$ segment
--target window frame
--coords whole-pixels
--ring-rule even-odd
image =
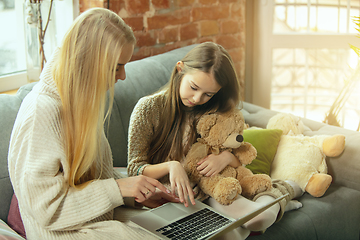
[[[245,76],[246,92],[245,101],[270,109],[271,101],[272,59],[272,52],[274,48],[340,48],[349,49],[349,44],[359,46],[359,39],[356,34],[312,34],[308,33],[284,34],[277,34],[273,33],[273,19],[275,0],[264,1],[260,0],[247,0],[246,3],[247,14],[246,19],[246,42],[247,46],[246,57],[246,72]]]
[[[53,9],[60,20],[56,21],[56,29],[58,37],[58,41],[61,42],[61,40],[64,35],[74,19],[79,15],[79,0],[54,0],[55,5],[55,9]],[[25,70],[19,71],[13,73],[1,75],[0,78],[0,92],[4,92],[16,89],[28,83],[26,68]],[[25,63],[25,48],[24,25],[24,21],[19,20],[21,21],[17,21],[16,29],[19,51],[17,51],[18,56],[17,61],[23,64]],[[17,19],[24,19],[23,6],[24,0],[15,0],[15,11],[17,15]]]

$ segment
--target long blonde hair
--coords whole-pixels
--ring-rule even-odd
[[[181,61],[185,64],[181,71],[174,67],[169,83],[164,87],[166,100],[163,110],[163,117],[160,121],[159,126],[152,138],[150,144],[150,150],[148,154],[151,163],[158,163],[168,158],[175,160],[180,160],[197,138],[196,129],[196,125],[199,118],[204,114],[210,112],[225,112],[238,106],[241,100],[240,91],[240,84],[230,55],[221,45],[211,42],[205,42],[197,46],[188,52],[186,56]],[[208,102],[202,105],[195,106],[191,111],[185,111],[181,101],[179,92],[181,80],[185,74],[195,70],[199,70],[206,73],[212,73],[215,79],[221,88]],[[183,146],[183,137],[188,118],[190,125],[190,131],[187,145]]]
[[[95,179],[95,169],[97,161],[103,162],[101,150],[101,142],[105,119],[110,115],[113,103],[116,68],[123,46],[129,43],[135,45],[135,38],[130,27],[115,13],[103,8],[93,8],[84,12],[75,20],[65,36],[56,61],[54,65],[53,74],[62,102],[62,111],[64,135],[64,145],[69,166],[69,186],[76,187]],[[105,112],[107,101],[109,99],[107,111]],[[109,95],[106,94],[109,89]]]

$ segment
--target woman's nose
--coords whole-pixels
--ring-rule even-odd
[[[117,82],[119,80],[125,80],[126,76],[126,75],[125,71],[118,71],[115,76],[115,81]]]
[[[125,80],[126,76],[126,72],[125,71],[121,71],[119,75],[119,79],[124,80]]]

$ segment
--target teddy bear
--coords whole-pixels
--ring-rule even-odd
[[[323,135],[303,136],[305,126],[299,117],[288,113],[279,113],[270,118],[266,127],[268,129],[281,129],[283,132],[278,146],[277,151],[271,166],[270,175],[272,179],[290,180],[296,182],[303,191],[308,193],[314,197],[319,197],[323,196],[330,185],[332,181],[332,177],[328,173],[326,157],[337,157],[342,153],[345,147],[345,136],[340,134],[336,135]]]
[[[240,194],[247,198],[251,198],[258,193],[267,190],[271,188],[271,180],[269,176],[265,174],[254,174],[244,166],[251,163],[256,157],[257,151],[250,143],[243,141],[244,117],[239,109],[235,109],[225,113],[213,113],[203,115],[199,120],[196,127],[197,132],[200,136],[194,144],[192,145],[185,158],[184,167],[191,181],[196,182],[204,193],[212,197],[220,203],[224,205],[230,205],[236,198]],[[201,175],[197,169],[199,161],[211,154],[219,154],[224,151],[230,151],[238,158],[242,165],[236,168],[232,167],[228,165],[218,174],[209,177]]]

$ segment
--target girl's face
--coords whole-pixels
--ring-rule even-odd
[[[195,70],[185,74],[182,79],[180,85],[180,97],[183,104],[188,107],[193,107],[197,105],[202,105],[209,101],[221,88],[221,87],[216,81],[213,74],[203,72],[199,70]]]
[[[134,48],[134,45],[132,44],[125,44],[122,49],[118,63],[116,69],[116,75],[115,84],[119,79],[121,80],[125,80],[126,76],[125,69],[125,64],[129,62],[132,56]]]

